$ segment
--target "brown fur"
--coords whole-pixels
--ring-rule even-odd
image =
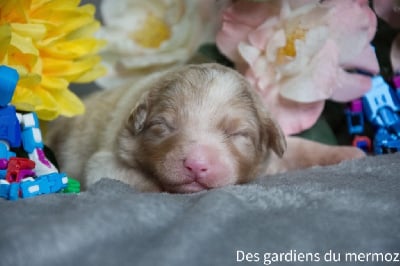
[[[71,177],[80,178],[86,187],[102,177],[111,177],[127,183],[142,191],[194,192],[204,189],[219,187],[230,184],[244,183],[266,173],[274,173],[316,165],[336,163],[342,160],[363,156],[361,152],[351,147],[333,147],[295,138],[288,138],[288,153],[280,160],[286,148],[285,138],[280,129],[269,115],[259,98],[242,76],[233,70],[216,64],[188,65],[179,70],[167,73],[156,73],[144,79],[130,88],[101,92],[86,100],[87,114],[73,119],[62,119],[52,126],[48,135],[48,143],[57,153],[62,171],[66,171]],[[206,168],[194,171],[191,167],[193,163],[206,164]]]

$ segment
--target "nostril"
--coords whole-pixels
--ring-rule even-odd
[[[201,161],[203,160],[190,159],[186,159],[184,162],[184,166],[186,169],[192,173],[196,174],[196,175],[201,173],[205,174],[204,173],[208,172],[209,168],[207,165],[207,162]]]

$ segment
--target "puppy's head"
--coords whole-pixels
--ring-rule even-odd
[[[186,193],[238,183],[244,183],[260,175],[265,168],[266,161],[271,151],[275,152],[278,156],[282,156],[286,145],[282,132],[269,115],[258,98],[244,78],[233,70],[214,64],[188,66],[167,75],[154,83],[131,113],[119,135],[118,142],[118,156],[127,165],[140,169],[147,177],[155,179],[165,191]]]

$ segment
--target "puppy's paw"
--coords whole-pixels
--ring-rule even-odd
[[[346,146],[342,147],[338,147],[333,151],[332,152],[332,160],[336,163],[347,160],[359,159],[365,157],[366,157],[366,155],[361,149],[354,147],[349,146]]]
[[[363,151],[355,147],[349,146],[336,146],[328,145],[296,137],[287,137],[288,145],[288,151],[279,165],[282,165],[284,169],[290,170],[306,168],[318,165],[321,166],[338,164],[343,161],[361,158],[365,157],[366,155]]]

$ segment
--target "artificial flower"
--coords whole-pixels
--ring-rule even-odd
[[[378,16],[388,23],[392,27],[396,29],[400,29],[400,0],[387,0],[383,1],[381,0],[377,0],[373,2],[374,10]],[[393,41],[391,45],[390,56],[393,72],[400,75],[400,34],[397,34]]]
[[[286,134],[295,134],[311,127],[319,117],[323,109],[325,100],[348,101],[362,96],[370,87],[371,81],[369,77],[354,72],[349,74],[346,69],[355,69],[374,74],[378,72],[379,68],[375,53],[369,43],[376,32],[376,17],[365,0],[356,0],[336,1],[332,0],[318,1],[297,1],[293,0],[269,1],[261,3],[237,0],[223,11],[222,26],[217,36],[217,45],[222,52],[233,61],[238,69],[260,93],[266,105],[277,119]]]
[[[108,40],[108,45],[101,55],[108,70],[107,76],[96,81],[101,87],[110,88],[132,83],[137,78],[152,71],[160,70],[185,63],[196,51],[200,44],[215,37],[215,27],[214,21],[216,17],[214,5],[211,0],[202,1],[184,0],[154,0],[150,1],[134,0],[103,0],[101,6],[101,12],[104,24],[99,33],[100,37]]]
[[[11,103],[19,110],[37,112],[39,118],[45,120],[52,120],[60,115],[73,116],[84,112],[84,106],[77,96],[69,90],[69,82],[88,82],[92,81],[105,73],[105,69],[100,64],[100,58],[96,53],[105,42],[91,37],[99,27],[99,22],[94,19],[95,7],[91,5],[79,6],[80,0],[9,0],[0,2],[0,63],[15,68],[21,76]]]
[[[397,34],[397,35],[393,42],[392,43],[390,57],[391,55],[391,61],[393,72],[398,75],[400,74],[400,34]]]

